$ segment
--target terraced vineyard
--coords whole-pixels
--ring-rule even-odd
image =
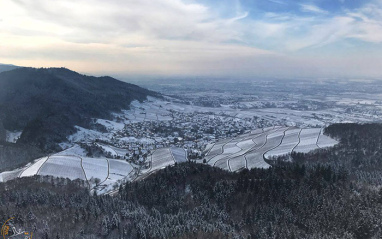
[[[102,158],[90,158],[77,155],[72,155],[64,154],[65,151],[49,156],[38,159],[33,162],[22,169],[18,169],[13,171],[0,173],[1,181],[7,181],[19,177],[28,177],[36,175],[46,176],[45,175],[72,179],[70,180],[80,179],[85,180],[91,189],[98,191],[98,193],[105,193],[112,190],[114,184],[134,179],[134,174],[135,170],[131,164],[123,160]],[[100,180],[96,183],[95,179]]]
[[[287,155],[294,151],[295,152],[306,153],[315,149],[333,146],[338,142],[323,134],[321,128],[300,129],[293,127],[272,127],[260,130],[256,130],[229,140],[223,140],[208,146],[205,158],[208,164],[230,171],[237,171],[246,168],[267,168],[271,166],[264,159],[271,159],[278,156]]]
[[[124,181],[128,181],[143,179],[155,172],[161,169],[178,163],[187,161],[187,154],[184,149],[174,147],[156,149],[148,158],[148,167],[144,169],[140,169],[123,160],[103,158],[90,158],[78,155],[75,153],[81,153],[82,149],[74,147],[51,156],[41,158],[23,168],[10,172],[4,172],[0,174],[0,181],[6,181],[18,177],[26,177],[36,175],[48,175],[67,178],[74,180],[78,178],[84,180],[88,183],[90,189],[96,190],[100,193],[108,193],[117,191],[114,186]],[[315,149],[333,146],[338,142],[323,134],[322,129],[318,128],[302,129],[291,127],[282,127],[281,126],[254,130],[236,137],[219,141],[206,147],[206,154],[205,159],[208,164],[230,171],[238,171],[245,168],[267,168],[271,166],[264,160],[275,157],[290,154],[292,151],[306,153]],[[113,155],[124,155],[126,151],[115,147],[98,144]]]

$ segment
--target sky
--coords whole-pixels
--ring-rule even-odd
[[[364,77],[382,77],[382,0],[203,0],[59,0],[0,0],[0,63],[37,67],[66,67],[79,72],[97,75],[101,74],[135,76],[175,76],[260,77],[301,77],[312,78],[335,77],[357,78]]]

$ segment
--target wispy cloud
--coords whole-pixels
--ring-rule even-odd
[[[270,2],[277,3],[278,4],[285,5],[288,3],[278,0],[267,0]]]
[[[307,12],[319,14],[328,14],[329,12],[322,9],[314,5],[310,4],[301,4],[301,9],[303,12]]]

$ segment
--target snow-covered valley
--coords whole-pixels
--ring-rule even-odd
[[[317,119],[316,114],[309,119],[309,112],[299,112],[291,110],[279,109],[275,112],[268,110],[249,110],[235,109],[227,105],[223,108],[213,108],[181,104],[166,100],[150,97],[146,102],[133,101],[130,109],[113,114],[113,119],[94,119],[94,124],[99,126],[105,130],[86,129],[76,125],[77,132],[67,138],[66,142],[61,142],[62,151],[36,160],[23,168],[8,172],[1,173],[0,180],[5,181],[18,177],[26,177],[36,175],[46,175],[85,180],[90,190],[95,190],[98,194],[110,193],[116,190],[122,183],[141,179],[165,167],[189,160],[207,164],[231,171],[239,171],[245,168],[264,168],[271,167],[268,160],[295,152],[306,153],[316,149],[333,146],[338,142],[323,134],[323,127],[331,122]],[[284,121],[287,117],[291,121]]]

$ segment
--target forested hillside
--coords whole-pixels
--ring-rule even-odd
[[[318,163],[327,165],[337,170],[344,170],[350,173],[350,178],[359,182],[360,182],[378,186],[382,185],[382,125],[377,123],[371,124],[352,124],[333,124],[325,129],[325,133],[332,137],[340,140],[340,144],[329,150],[321,150],[307,154],[293,154],[293,158],[298,162],[314,165]]]
[[[4,130],[17,131],[24,131],[16,144],[32,146],[46,152],[58,150],[57,143],[64,141],[67,136],[75,132],[74,124],[90,128],[91,118],[109,118],[111,112],[117,112],[123,109],[128,109],[132,100],[144,101],[148,95],[158,96],[157,93],[108,77],[94,77],[82,75],[64,68],[37,69],[33,68],[19,68],[14,70],[0,73],[0,141],[4,139]],[[0,161],[9,160],[9,157],[1,157]]]
[[[276,162],[272,168],[246,170],[239,173],[232,173],[202,164],[185,163],[164,169],[144,180],[120,186],[119,194],[113,197],[92,195],[85,189],[82,181],[71,182],[65,179],[41,178],[25,178],[0,184],[0,220],[4,221],[10,217],[15,215],[17,224],[35,231],[36,238],[360,238],[382,238],[382,191],[378,182],[368,175],[371,163],[376,162],[375,172],[379,169],[378,150],[382,143],[382,139],[379,135],[382,129],[382,125],[377,124],[361,125],[332,125],[325,131],[340,140],[340,144],[331,149],[319,150],[308,155],[295,155],[297,162]],[[364,140],[368,147],[360,142]],[[347,158],[353,154],[358,156]]]
[[[0,73],[6,71],[8,71],[18,68],[18,66],[6,64],[1,64],[0,62]]]

